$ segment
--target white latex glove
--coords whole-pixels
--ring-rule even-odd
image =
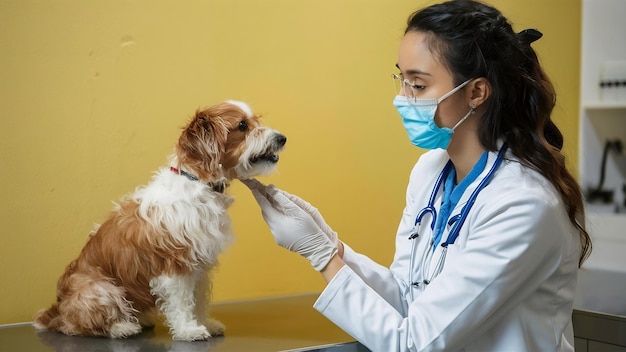
[[[336,232],[332,230],[332,229],[325,221],[322,216],[316,208],[306,201],[299,197],[282,190],[277,189],[286,196],[299,207],[306,212],[312,217],[315,222],[333,243],[338,244],[338,236]]]
[[[337,233],[326,223],[322,216],[316,208],[306,201],[299,197],[283,190],[279,189],[272,185],[266,186],[257,180],[255,179],[247,179],[241,181],[245,184],[251,189],[255,188],[258,189],[263,189],[267,187],[272,187],[277,191],[282,193],[299,207],[310,215],[323,232],[327,235],[332,242],[336,244],[339,242]]]
[[[270,229],[277,244],[308,259],[317,272],[324,269],[332,257],[338,252],[336,234],[334,236],[336,240],[332,240],[320,227],[312,215],[302,208],[286,194],[272,185],[266,186],[255,180],[241,180],[251,191],[261,208],[263,217]],[[321,215],[315,210],[324,225]],[[315,209],[305,202],[309,209]],[[291,195],[301,202],[301,198]]]

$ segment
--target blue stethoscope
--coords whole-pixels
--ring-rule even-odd
[[[421,272],[423,280],[420,282],[412,282],[414,256],[414,252],[416,245],[412,246],[411,255],[409,279],[412,285],[416,287],[422,284],[427,285],[442,271],[445,261],[448,245],[454,244],[467,217],[479,193],[491,180],[504,159],[504,155],[507,149],[507,145],[505,142],[500,149],[496,159],[487,174],[472,193],[460,213],[449,218],[448,225],[452,226],[448,234],[446,241],[440,244],[443,249],[434,269],[429,276],[430,268],[430,264],[434,251],[432,244],[427,246],[421,262]],[[434,230],[437,216],[437,212],[434,203],[444,181],[454,167],[451,160],[449,160],[436,180],[435,185],[431,193],[427,206],[420,210],[417,215],[414,226],[409,237],[412,240],[420,236],[419,232],[422,221],[426,215],[431,214],[431,232],[434,236]]]

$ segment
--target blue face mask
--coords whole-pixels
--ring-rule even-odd
[[[468,84],[472,80],[468,80],[458,86],[440,98],[438,99],[412,99],[399,95],[395,97],[393,103],[403,120],[403,123],[412,144],[423,149],[446,149],[451,139],[452,134],[457,127],[474,112],[473,108],[452,128],[445,127],[441,128],[437,126],[434,119],[438,104]]]

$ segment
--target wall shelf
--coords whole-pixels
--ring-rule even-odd
[[[614,109],[619,110],[623,109],[626,110],[626,101],[607,102],[603,101],[589,101],[582,104],[582,108],[586,110],[609,110]]]

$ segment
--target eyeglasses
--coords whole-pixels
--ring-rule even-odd
[[[414,100],[416,99],[416,92],[417,88],[414,82],[411,82],[404,78],[401,73],[397,74],[393,73],[391,76],[393,82],[396,95],[403,95],[409,99]]]

